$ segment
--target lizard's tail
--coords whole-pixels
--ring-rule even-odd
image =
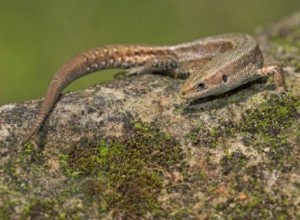
[[[29,132],[22,141],[22,145],[26,144],[34,134],[36,134],[53,108],[60,94],[66,86],[76,79],[81,77],[89,73],[95,72],[99,70],[117,68],[126,69],[136,67],[144,66],[153,60],[153,65],[160,66],[165,65],[165,60],[160,58],[161,57],[173,59],[172,64],[176,61],[176,57],[174,57],[173,51],[167,50],[166,48],[134,45],[128,46],[116,45],[118,46],[108,46],[89,50],[78,55],[64,64],[63,65],[54,76],[48,87],[47,92],[36,119]]]
[[[85,67],[84,60],[85,59],[80,53],[80,55],[70,60],[63,65],[54,76],[49,85],[47,90],[46,95],[39,110],[38,114],[30,129],[30,130],[27,134],[23,139],[21,143],[23,145],[27,143],[34,134],[36,134],[41,127],[43,123],[53,108],[59,96],[62,91],[70,82],[70,80],[75,79],[76,75],[83,74],[87,74],[87,66],[84,71],[84,65]]]

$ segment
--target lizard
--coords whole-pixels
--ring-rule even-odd
[[[285,91],[285,83],[282,67],[275,65],[271,65],[263,66],[263,55],[256,40],[249,35],[241,33],[229,33],[204,38],[190,42],[171,46],[124,45],[113,45],[94,48],[81,53],[67,61],[59,68],[49,84],[46,94],[38,113],[35,121],[27,134],[23,139],[21,144],[26,144],[40,129],[56,103],[60,94],[66,86],[78,78],[96,71],[115,68],[121,69],[125,69],[127,75],[157,72],[166,73],[171,73],[172,77],[181,76],[187,79],[181,88],[179,93],[182,98],[188,100],[193,100],[215,95],[221,94],[262,77],[274,76],[274,81],[278,91]]]

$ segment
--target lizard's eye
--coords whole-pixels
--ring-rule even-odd
[[[197,86],[198,89],[204,89],[206,87],[204,82],[200,82]]]
[[[222,78],[223,82],[227,82],[228,78],[227,75],[223,75]]]

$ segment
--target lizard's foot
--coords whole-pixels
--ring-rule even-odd
[[[281,102],[284,98],[285,97],[288,95],[288,91],[283,87],[280,87],[276,88],[276,90],[270,91],[268,92],[269,96],[269,98],[274,97],[274,98],[277,97],[278,97],[278,98]]]
[[[114,79],[122,79],[133,76],[138,75],[138,73],[132,72],[132,73],[128,71],[121,71],[119,72],[115,74],[114,73],[114,77],[113,75]]]
[[[178,62],[176,57],[163,55],[164,56],[159,57],[159,56],[148,62],[143,65],[139,66],[133,67],[129,69],[124,72],[117,74],[117,77],[121,75],[122,75],[125,77],[131,76],[133,75],[137,75],[149,73],[158,72],[166,72],[174,70],[179,66]]]
[[[272,75],[273,77],[276,88],[276,92],[278,93],[282,93],[286,92],[285,80],[283,70],[280,66],[274,65],[269,65],[261,68],[258,72],[259,75],[264,76],[268,76],[268,77]]]
[[[144,74],[152,72],[151,70],[152,69],[146,66],[139,66],[141,67],[137,67],[129,69],[124,72],[125,76],[128,76],[126,77],[130,76]]]
[[[190,72],[184,69],[180,68],[176,68],[176,69],[169,71],[168,70],[168,75],[176,79],[178,78],[181,79],[186,79],[190,76]]]
[[[278,93],[280,95],[285,95],[289,92],[288,91],[286,88],[282,87],[279,87],[275,90],[277,94]]]
[[[142,74],[150,73],[151,71],[151,69],[146,67],[147,66],[139,66],[141,67],[136,67],[123,71],[121,71],[115,74],[114,77],[116,79],[120,79],[134,76]]]

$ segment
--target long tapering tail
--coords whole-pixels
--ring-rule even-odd
[[[100,70],[116,68],[126,69],[140,67],[144,67],[150,70],[167,70],[176,68],[178,64],[176,54],[171,50],[165,47],[138,46],[138,45],[118,45],[114,46],[108,46],[89,50],[78,55],[64,64],[61,67],[54,76],[48,87],[45,98],[42,104],[36,119],[27,135],[22,139],[22,145],[26,144],[34,134],[36,134],[53,108],[60,94],[66,86],[76,79],[93,72]]]

